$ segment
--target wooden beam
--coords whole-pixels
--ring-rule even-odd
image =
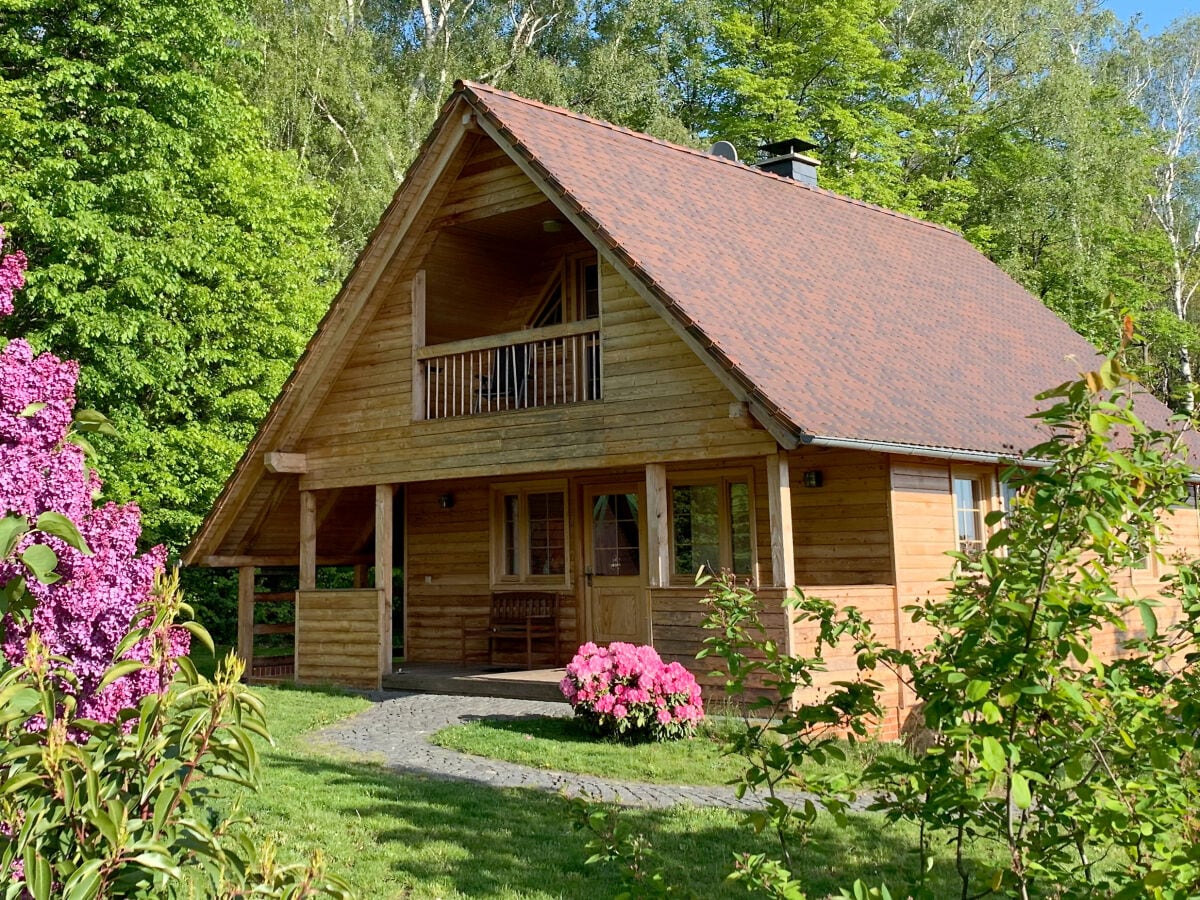
[[[502,348],[519,344],[553,340],[583,334],[598,333],[600,329],[595,319],[591,319],[526,329],[516,331],[478,337],[414,348],[414,358],[421,360],[462,353]]]
[[[278,506],[285,493],[295,489],[295,484],[289,479],[275,479],[275,484],[272,486],[266,501],[236,545],[235,555],[248,555],[254,540],[271,516],[277,512]]]
[[[307,456],[303,453],[275,451],[264,454],[264,465],[267,471],[276,474],[303,474],[307,472]]]
[[[420,269],[413,275],[411,291],[411,333],[413,369],[412,380],[413,421],[425,420],[426,383],[425,368],[418,353],[425,347],[426,334],[426,270]]]
[[[376,485],[375,520],[375,587],[380,590],[382,608],[380,618],[379,653],[380,670],[382,674],[390,674],[392,666],[392,618],[393,596],[392,578],[393,562],[394,506],[395,484]]]
[[[237,646],[237,651],[245,666],[245,677],[249,677],[253,659],[254,637],[254,617],[255,569],[253,565],[239,567],[238,592]]]
[[[259,635],[294,634],[295,628],[294,623],[277,623],[273,624],[256,624],[253,629],[253,634]]]
[[[653,588],[669,587],[672,569],[670,551],[670,529],[666,471],[665,464],[651,463],[646,465],[646,489],[647,547],[649,586]]]
[[[362,589],[368,587],[369,566],[365,564],[359,564],[354,566],[353,573],[353,587],[356,589]]]
[[[316,586],[317,523],[315,494],[311,491],[300,491],[300,531],[299,554],[299,590],[313,590]]]
[[[299,565],[300,559],[296,553],[285,555],[210,555],[201,557],[192,564],[204,567],[217,568],[238,568],[246,566],[271,567],[294,567]],[[316,560],[317,564],[323,566],[351,566],[371,562],[373,557],[362,554],[342,554],[344,555],[318,556]]]
[[[771,537],[772,584],[789,591],[796,585],[795,564],[795,553],[793,539],[792,503],[788,461],[786,453],[778,452],[766,458],[768,490],[768,501]]]

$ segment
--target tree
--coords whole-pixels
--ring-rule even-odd
[[[219,0],[129,0],[118,3],[33,0],[7,8],[0,36],[0,172],[0,216],[18,230],[20,246],[36,266],[22,309],[7,323],[8,334],[25,333],[33,346],[79,359],[81,400],[110,414],[122,436],[109,447],[108,497],[125,502],[136,492],[146,507],[146,537],[179,547],[197,525],[307,340],[326,301],[330,257],[324,194],[308,185],[288,156],[264,149],[260,118],[229,79],[250,38]]]
[[[340,267],[348,269],[402,178],[432,117],[412,115],[403,86],[390,63],[393,51],[368,17],[372,13],[361,0],[258,0],[249,11],[261,51],[246,62],[247,96],[262,111],[271,146],[295,154],[305,171],[332,188],[332,231],[339,247]]]
[[[1167,247],[1166,309],[1185,327],[1191,323],[1191,302],[1200,288],[1200,106],[1200,17],[1180,18],[1159,36],[1149,40],[1134,68],[1134,90],[1154,136],[1159,157],[1152,184],[1146,190],[1146,203]],[[1195,411],[1195,378],[1192,362],[1193,349],[1200,343],[1194,329],[1187,329],[1185,338],[1176,342],[1178,392],[1184,408],[1190,413]]]
[[[296,153],[307,171],[332,187],[335,232],[344,269],[353,261],[415,156],[457,78],[479,80],[677,141],[691,142],[680,111],[698,119],[703,48],[710,32],[706,0],[576,3],[565,0],[455,0],[385,3],[362,0],[258,0],[251,9],[251,21],[261,36],[262,58],[249,61],[244,72],[249,96],[263,112],[273,147]]]
[[[741,3],[719,1],[715,5],[715,47],[709,75],[715,87],[708,133],[732,141],[743,155],[753,159],[756,147],[764,142],[804,136],[819,144],[823,186],[907,212],[919,208],[904,183],[902,164],[912,123],[894,100],[900,92],[902,67],[883,50],[887,34],[882,21],[894,7],[890,0],[795,0]]]

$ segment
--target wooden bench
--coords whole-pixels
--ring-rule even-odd
[[[468,642],[473,639],[487,638],[487,663],[493,665],[496,643],[500,641],[523,641],[527,669],[533,669],[534,641],[549,641],[551,665],[558,665],[558,627],[560,594],[548,592],[512,591],[492,593],[489,613],[464,616],[462,621],[461,656],[463,664],[469,661]]]

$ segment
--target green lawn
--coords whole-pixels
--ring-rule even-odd
[[[305,735],[370,705],[366,699],[327,691],[256,687],[267,706],[276,745],[263,751],[262,791],[244,796],[243,805],[255,822],[256,837],[273,839],[283,859],[299,859],[320,848],[334,870],[350,880],[361,898],[446,898],[463,897],[540,898],[611,897],[618,891],[618,874],[601,866],[586,866],[585,837],[572,829],[567,800],[537,791],[499,790],[390,773],[374,763],[313,746]],[[724,811],[681,808],[668,811],[627,810],[623,819],[648,837],[671,882],[685,887],[682,896],[714,898],[746,895],[723,881],[734,849],[769,851],[773,843],[765,836],[756,838],[738,815]],[[857,878],[898,882],[901,871],[913,868],[914,833],[906,828],[886,826],[878,816],[857,816],[848,832],[824,826],[801,858],[812,899],[832,894]],[[935,871],[942,878],[953,872],[947,859]]]
[[[708,785],[731,783],[745,768],[739,760],[722,752],[723,733],[737,725],[736,720],[711,718],[702,724],[695,739],[630,746],[613,741],[599,740],[587,733],[576,719],[543,717],[522,720],[502,719],[480,720],[444,729],[433,736],[433,743],[458,751],[539,768],[645,782]],[[841,770],[860,770],[872,755],[902,753],[898,747],[872,742],[840,745],[846,756],[846,761],[832,761],[825,767],[814,766],[804,773],[809,776]]]

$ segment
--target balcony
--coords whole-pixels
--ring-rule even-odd
[[[533,409],[602,399],[602,378],[599,328],[593,319],[422,347],[416,351],[419,378],[418,399],[423,394],[423,418],[440,419],[514,410]]]

